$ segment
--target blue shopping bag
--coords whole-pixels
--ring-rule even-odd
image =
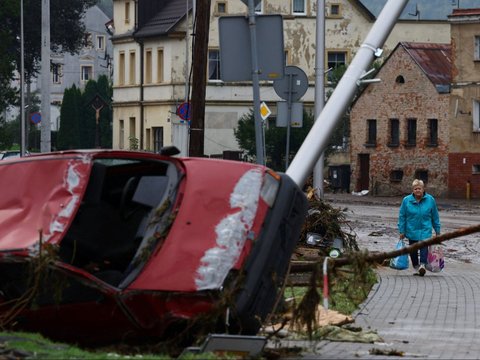
[[[390,267],[394,269],[401,270],[403,270],[408,269],[409,265],[409,259],[408,254],[404,254],[399,256],[398,256],[390,260]],[[397,243],[396,248],[397,250],[401,249],[405,247],[403,240],[399,240]]]

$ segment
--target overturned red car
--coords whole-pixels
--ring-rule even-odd
[[[259,165],[232,161],[197,158],[185,158],[142,152],[104,150],[92,150],[39,154],[0,162],[0,326],[16,330],[38,331],[53,338],[66,341],[105,342],[146,337],[165,337],[170,329],[203,316],[214,318],[214,324],[229,333],[255,334],[274,305],[307,211],[307,201],[302,191],[288,176]]]

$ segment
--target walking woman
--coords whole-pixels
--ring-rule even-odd
[[[399,212],[398,227],[401,239],[407,238],[410,246],[417,243],[417,242],[431,238],[432,234],[432,227],[438,237],[440,234],[440,228],[441,228],[438,210],[435,199],[432,195],[426,193],[424,183],[422,180],[415,179],[412,184],[413,192],[403,198]],[[411,251],[410,256],[413,266],[420,276],[424,276],[426,272],[427,259],[428,255],[428,247],[424,247],[419,250]]]

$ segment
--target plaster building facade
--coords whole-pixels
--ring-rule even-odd
[[[451,26],[453,63],[452,84],[452,89],[450,101],[450,130],[448,164],[449,176],[448,188],[451,196],[460,197],[480,198],[480,8],[475,9],[456,10],[449,18]]]
[[[189,1],[114,0],[114,19],[115,33],[112,39],[114,46],[114,93],[113,148],[129,149],[133,143],[140,143],[140,148],[149,151],[158,151],[163,145],[184,145],[185,124],[176,112],[181,104],[189,100],[189,83],[192,47],[192,5]],[[205,155],[212,155],[239,149],[233,131],[236,127],[239,119],[253,108],[253,91],[251,81],[225,82],[221,80],[219,48],[219,18],[223,16],[246,15],[248,8],[242,0],[212,0],[208,49],[208,63],[205,111]],[[262,0],[257,7],[257,12],[264,15],[279,14],[283,17],[283,33],[286,65],[298,66],[305,72],[309,80],[308,90],[301,100],[305,110],[313,112],[314,104],[316,40],[316,0]],[[364,0],[337,0],[325,2],[325,68],[335,68],[341,65],[348,65],[365,38],[381,9],[378,1]],[[461,4],[446,2],[440,4],[419,0],[410,2],[385,44],[383,59],[395,48],[399,41],[446,43],[450,42],[450,29],[447,18],[453,7]],[[277,115],[277,102],[282,99],[276,94],[271,81],[262,81],[260,85],[260,97],[272,110],[271,118]],[[468,0],[462,0],[461,6],[467,5]],[[328,88],[329,74],[325,83]]]

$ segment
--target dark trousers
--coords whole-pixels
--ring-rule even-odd
[[[415,267],[419,265],[419,259],[421,264],[425,265],[427,264],[428,250],[428,246],[427,246],[425,247],[424,247],[419,250],[417,250],[410,252],[410,257],[412,262],[412,266]],[[417,244],[419,240],[410,240],[409,238],[409,245]],[[419,253],[420,255],[420,259],[419,258]]]

